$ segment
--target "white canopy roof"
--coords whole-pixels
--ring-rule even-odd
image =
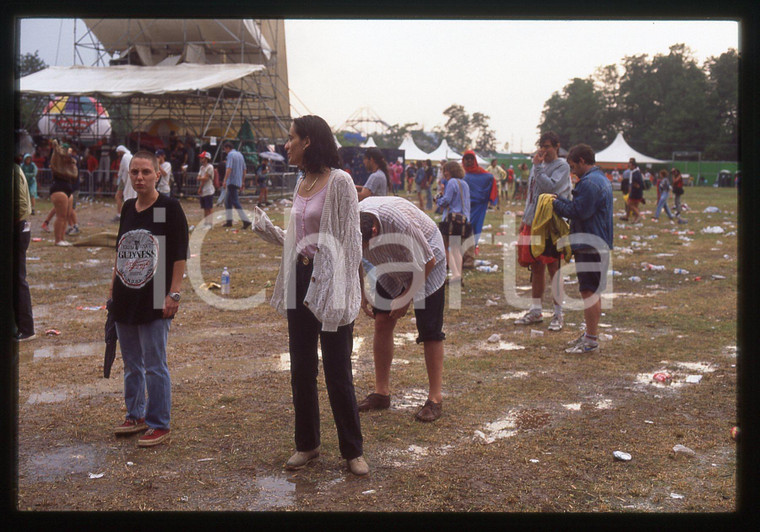
[[[109,54],[124,53],[134,45],[145,65],[157,64],[165,55],[178,55],[186,53],[197,56],[197,52],[192,54],[188,47],[201,47],[206,60],[197,62],[221,62],[208,56],[226,54],[226,61],[252,62],[251,56],[255,54],[269,59],[272,51],[271,47],[264,37],[258,24],[252,19],[164,19],[160,18],[144,19],[113,18],[97,19],[84,18],[84,22]],[[211,54],[204,54],[207,49]]]
[[[627,163],[631,157],[636,159],[637,164],[644,163],[664,163],[669,161],[657,159],[640,153],[631,148],[624,139],[622,132],[618,132],[617,136],[610,146],[595,154],[595,159],[597,163]]]
[[[411,135],[407,134],[398,149],[405,151],[405,160],[425,160],[431,158],[428,154],[420,149],[414,142]]]
[[[371,135],[364,143],[360,144],[360,147],[370,148],[371,147],[377,147],[377,145]]]
[[[341,148],[342,146],[337,138],[337,137],[334,133],[334,140],[337,148]]]
[[[216,88],[237,80],[264,69],[264,65],[250,64],[226,64],[208,65],[183,63],[172,66],[141,66],[127,65],[103,67],[87,67],[83,66],[53,67],[31,74],[20,79],[20,91],[24,93],[61,95],[68,94],[101,94],[113,97],[122,97],[137,93],[146,94],[160,94],[186,92]]]
[[[460,161],[463,155],[457,153],[450,147],[444,138],[438,148],[431,153],[427,156],[433,161],[439,161],[443,159]]]

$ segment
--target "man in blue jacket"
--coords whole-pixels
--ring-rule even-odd
[[[580,292],[584,302],[585,333],[573,342],[571,347],[565,350],[569,353],[588,353],[598,350],[598,326],[602,310],[600,293],[605,289],[610,252],[613,246],[613,205],[612,189],[609,181],[604,174],[595,164],[595,153],[590,146],[581,144],[571,147],[567,157],[567,161],[573,174],[580,178],[572,193],[572,201],[555,196],[553,203],[554,212],[570,220],[570,234],[571,246],[576,265]]]

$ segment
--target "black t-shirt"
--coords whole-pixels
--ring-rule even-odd
[[[163,317],[164,300],[171,287],[174,262],[188,259],[188,229],[186,217],[178,201],[160,193],[158,198],[150,208],[138,213],[135,207],[136,199],[127,200],[122,209],[117,241],[116,276],[113,289],[113,313],[116,321],[132,324],[146,323]]]

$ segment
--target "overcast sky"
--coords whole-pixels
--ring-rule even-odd
[[[543,105],[554,91],[559,91],[575,77],[586,78],[598,67],[621,62],[625,56],[640,54],[667,54],[671,44],[685,43],[699,62],[738,46],[739,26],[735,21],[548,21],[289,20],[285,21],[289,79],[293,116],[310,113],[321,115],[335,128],[361,107],[369,107],[389,124],[417,122],[429,130],[445,122],[443,111],[451,104],[461,104],[468,113],[481,112],[489,116],[501,151],[507,141],[512,151],[530,151],[534,146]],[[20,53],[38,51],[49,66],[74,64],[74,19],[25,19],[21,21]],[[77,36],[85,32],[84,22],[77,22]],[[93,58],[84,57],[85,65]]]

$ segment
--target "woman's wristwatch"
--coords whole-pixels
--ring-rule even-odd
[[[174,301],[179,302],[181,298],[181,296],[180,292],[171,292],[167,295],[170,295],[168,296],[174,300]]]

